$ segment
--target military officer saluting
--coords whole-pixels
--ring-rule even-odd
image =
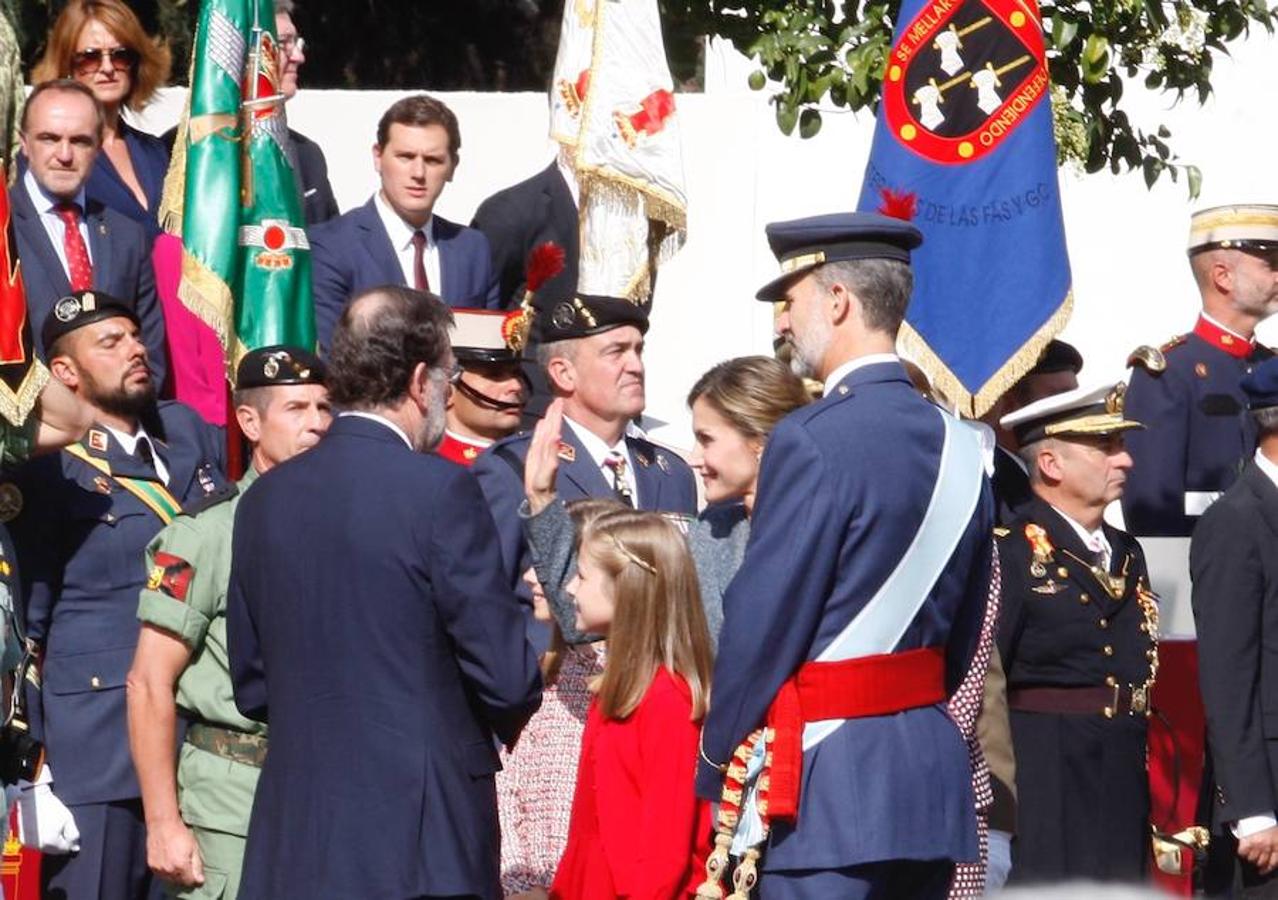
[[[1134,466],[1123,501],[1125,525],[1133,534],[1151,536],[1189,536],[1205,508],[1233,483],[1255,447],[1255,428],[1246,414],[1246,400],[1239,386],[1243,377],[1257,364],[1275,354],[1254,340],[1256,325],[1278,311],[1278,205],[1238,205],[1201,210],[1192,216],[1188,251],[1191,268],[1202,298],[1202,311],[1192,332],[1172,339],[1156,353],[1145,347],[1132,354],[1133,369],[1127,396],[1127,411],[1148,428],[1131,436],[1129,446]]]
[[[227,661],[226,606],[234,516],[240,495],[265,471],[317,444],[332,421],[323,364],[315,355],[294,347],[272,346],[250,351],[238,365],[234,401],[239,427],[252,446],[251,466],[237,485],[230,485],[188,508],[147,546],[148,579],[136,606],[142,629],[128,682],[128,708],[133,759],[139,775],[148,835],[148,863],[153,872],[172,883],[179,898],[236,898],[251,806],[266,748],[266,725],[244,718],[235,707]],[[175,767],[173,749],[178,714],[190,721]]]
[[[1070,880],[1128,881],[1142,879],[1150,853],[1146,755],[1148,703],[1157,668],[1157,610],[1140,545],[1128,534],[1102,522],[1104,507],[1121,496],[1132,462],[1124,447],[1124,434],[1142,427],[1123,413],[1122,384],[1115,387],[1081,388],[1040,400],[1003,418],[1002,425],[1014,432],[1029,472],[1033,499],[1005,529],[998,529],[1002,577],[1002,608],[998,642],[1006,674],[1018,783],[1018,825],[1010,883]]]
[[[442,457],[465,466],[472,465],[481,452],[496,441],[518,430],[528,395],[529,385],[522,369],[521,341],[514,333],[511,314],[484,310],[454,309],[450,338],[460,371],[447,405],[447,426],[437,451]]]
[[[145,897],[150,888],[139,787],[128,750],[125,680],[137,641],[136,602],[146,576],[142,556],[147,542],[188,504],[222,486],[222,439],[193,410],[179,403],[157,401],[137,315],[131,303],[98,292],[80,291],[58,300],[42,326],[51,374],[93,410],[94,423],[83,440],[54,455],[31,462],[15,475],[14,487],[23,499],[22,511],[10,525],[21,562],[27,634],[42,653],[42,688],[30,696],[31,731],[45,743],[46,763],[30,796],[36,828],[22,836],[29,844],[65,853],[76,849],[75,840],[47,841],[50,835],[79,835],[77,853],[45,857],[41,874],[45,895],[116,900]]]

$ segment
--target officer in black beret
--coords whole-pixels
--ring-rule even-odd
[[[46,765],[20,802],[29,803],[23,842],[47,852],[41,874],[44,894],[62,896],[145,896],[150,882],[140,790],[128,744],[125,684],[137,634],[137,598],[147,576],[141,560],[147,543],[188,505],[216,492],[223,484],[224,438],[191,409],[177,402],[158,401],[134,305],[97,291],[80,291],[59,299],[41,326],[51,374],[93,410],[93,423],[84,438],[56,454],[33,461],[16,474],[11,490],[25,501],[11,526],[27,591],[26,634],[43,652],[42,688],[30,692],[31,732],[45,743]]]
[[[250,810],[267,745],[265,725],[246,718],[234,707],[228,663],[226,608],[234,517],[240,496],[260,475],[318,443],[332,421],[323,362],[310,351],[277,344],[248,352],[237,367],[233,407],[241,431],[252,445],[251,464],[241,480],[190,506],[151,541],[146,550],[148,579],[137,600],[137,618],[143,623],[130,674],[129,718],[133,736],[132,751],[149,828],[152,867],[157,876],[185,888],[218,878],[224,900],[234,900],[239,881]],[[173,750],[178,710],[188,724],[182,750],[175,765]]]
[[[568,298],[538,295],[531,330],[536,343],[536,356],[556,398],[562,402],[565,426],[561,436],[556,491],[566,501],[590,497],[614,497],[635,508],[691,514],[696,512],[697,494],[693,473],[680,457],[633,433],[631,425],[645,407],[643,338],[648,329],[647,306],[622,298],[577,293]],[[524,501],[523,464],[532,434],[525,433],[498,442],[477,459],[473,468],[488,501],[498,530],[510,585],[526,596],[520,576],[531,564],[517,510]],[[549,634],[540,625],[533,630],[534,643],[544,650]]]

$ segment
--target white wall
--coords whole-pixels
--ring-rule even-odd
[[[679,94],[689,204],[689,238],[683,251],[661,271],[649,340],[649,414],[672,424],[659,438],[687,447],[689,422],[682,402],[688,387],[708,366],[734,355],[771,352],[771,320],[769,306],[753,301],[753,291],[776,272],[762,232],[768,221],[854,208],[873,130],[872,117],[830,110],[818,138],[806,141],[778,133],[766,96],[740,87],[749,64],[717,49],[709,59],[706,94]],[[1075,313],[1063,336],[1080,346],[1086,360],[1083,378],[1121,378],[1126,353],[1139,343],[1158,343],[1191,327],[1198,306],[1183,252],[1191,209],[1226,202],[1278,202],[1275,150],[1278,132],[1272,89],[1278,81],[1278,39],[1260,32],[1215,65],[1216,96],[1202,109],[1191,103],[1169,110],[1169,102],[1128,94],[1134,120],[1152,130],[1160,120],[1172,128],[1175,150],[1205,173],[1201,199],[1191,205],[1183,185],[1166,180],[1148,192],[1140,176],[1060,174],[1074,277]],[[546,137],[546,102],[543,94],[439,94],[457,112],[462,126],[462,163],[437,210],[446,217],[466,223],[484,197],[542,168],[554,153]],[[324,146],[337,199],[344,210],[363,202],[376,187],[369,153],[380,113],[403,92],[303,91],[289,106],[290,124]],[[185,92],[174,89],[147,111],[143,127],[159,132],[177,120]],[[1260,334],[1278,341],[1278,323],[1270,323]]]

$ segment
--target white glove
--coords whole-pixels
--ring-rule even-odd
[[[15,798],[18,811],[18,838],[23,846],[48,854],[64,854],[78,852],[80,848],[80,834],[70,810],[52,791],[52,775],[49,766],[44,764],[35,782],[20,781],[10,790]]]

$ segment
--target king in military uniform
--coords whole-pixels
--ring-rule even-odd
[[[1102,522],[1104,507],[1121,496],[1131,463],[1122,436],[1142,426],[1124,416],[1121,387],[1083,388],[1046,398],[1004,417],[1001,424],[1014,432],[1029,472],[1033,499],[1007,527],[998,530],[1002,577],[1002,610],[998,642],[1005,668],[1018,780],[1018,824],[1010,883],[1029,883],[1068,880],[1129,881],[1142,879],[1150,853],[1148,780],[1146,770],[1147,716],[1157,665],[1157,611],[1140,545],[1128,534]]]
[[[454,308],[450,338],[459,369],[447,407],[447,426],[437,451],[444,458],[469,467],[485,448],[518,430],[528,395],[529,385],[521,366],[522,337],[515,334],[513,323],[519,314]]]
[[[323,363],[314,354],[293,347],[273,346],[250,351],[238,365],[234,401],[240,429],[252,446],[251,466],[237,485],[230,485],[189,507],[147,546],[148,579],[136,606],[142,629],[129,678],[129,717],[133,760],[139,773],[148,834],[148,865],[163,880],[173,897],[234,899],[237,893],[252,800],[266,749],[266,725],[245,718],[235,707],[227,661],[226,606],[234,516],[240,495],[264,472],[319,443],[331,420]],[[178,715],[189,722],[175,767],[173,748]]]
[[[1240,381],[1257,364],[1273,356],[1273,351],[1255,342],[1256,326],[1278,310],[1278,205],[1223,206],[1199,211],[1192,217],[1188,250],[1191,267],[1202,298],[1202,311],[1192,332],[1174,338],[1158,351],[1144,347],[1134,352],[1126,409],[1148,429],[1131,435],[1128,444],[1134,467],[1122,502],[1126,529],[1142,536],[1189,536],[1205,508],[1232,484],[1255,448],[1255,428],[1248,416]]]

